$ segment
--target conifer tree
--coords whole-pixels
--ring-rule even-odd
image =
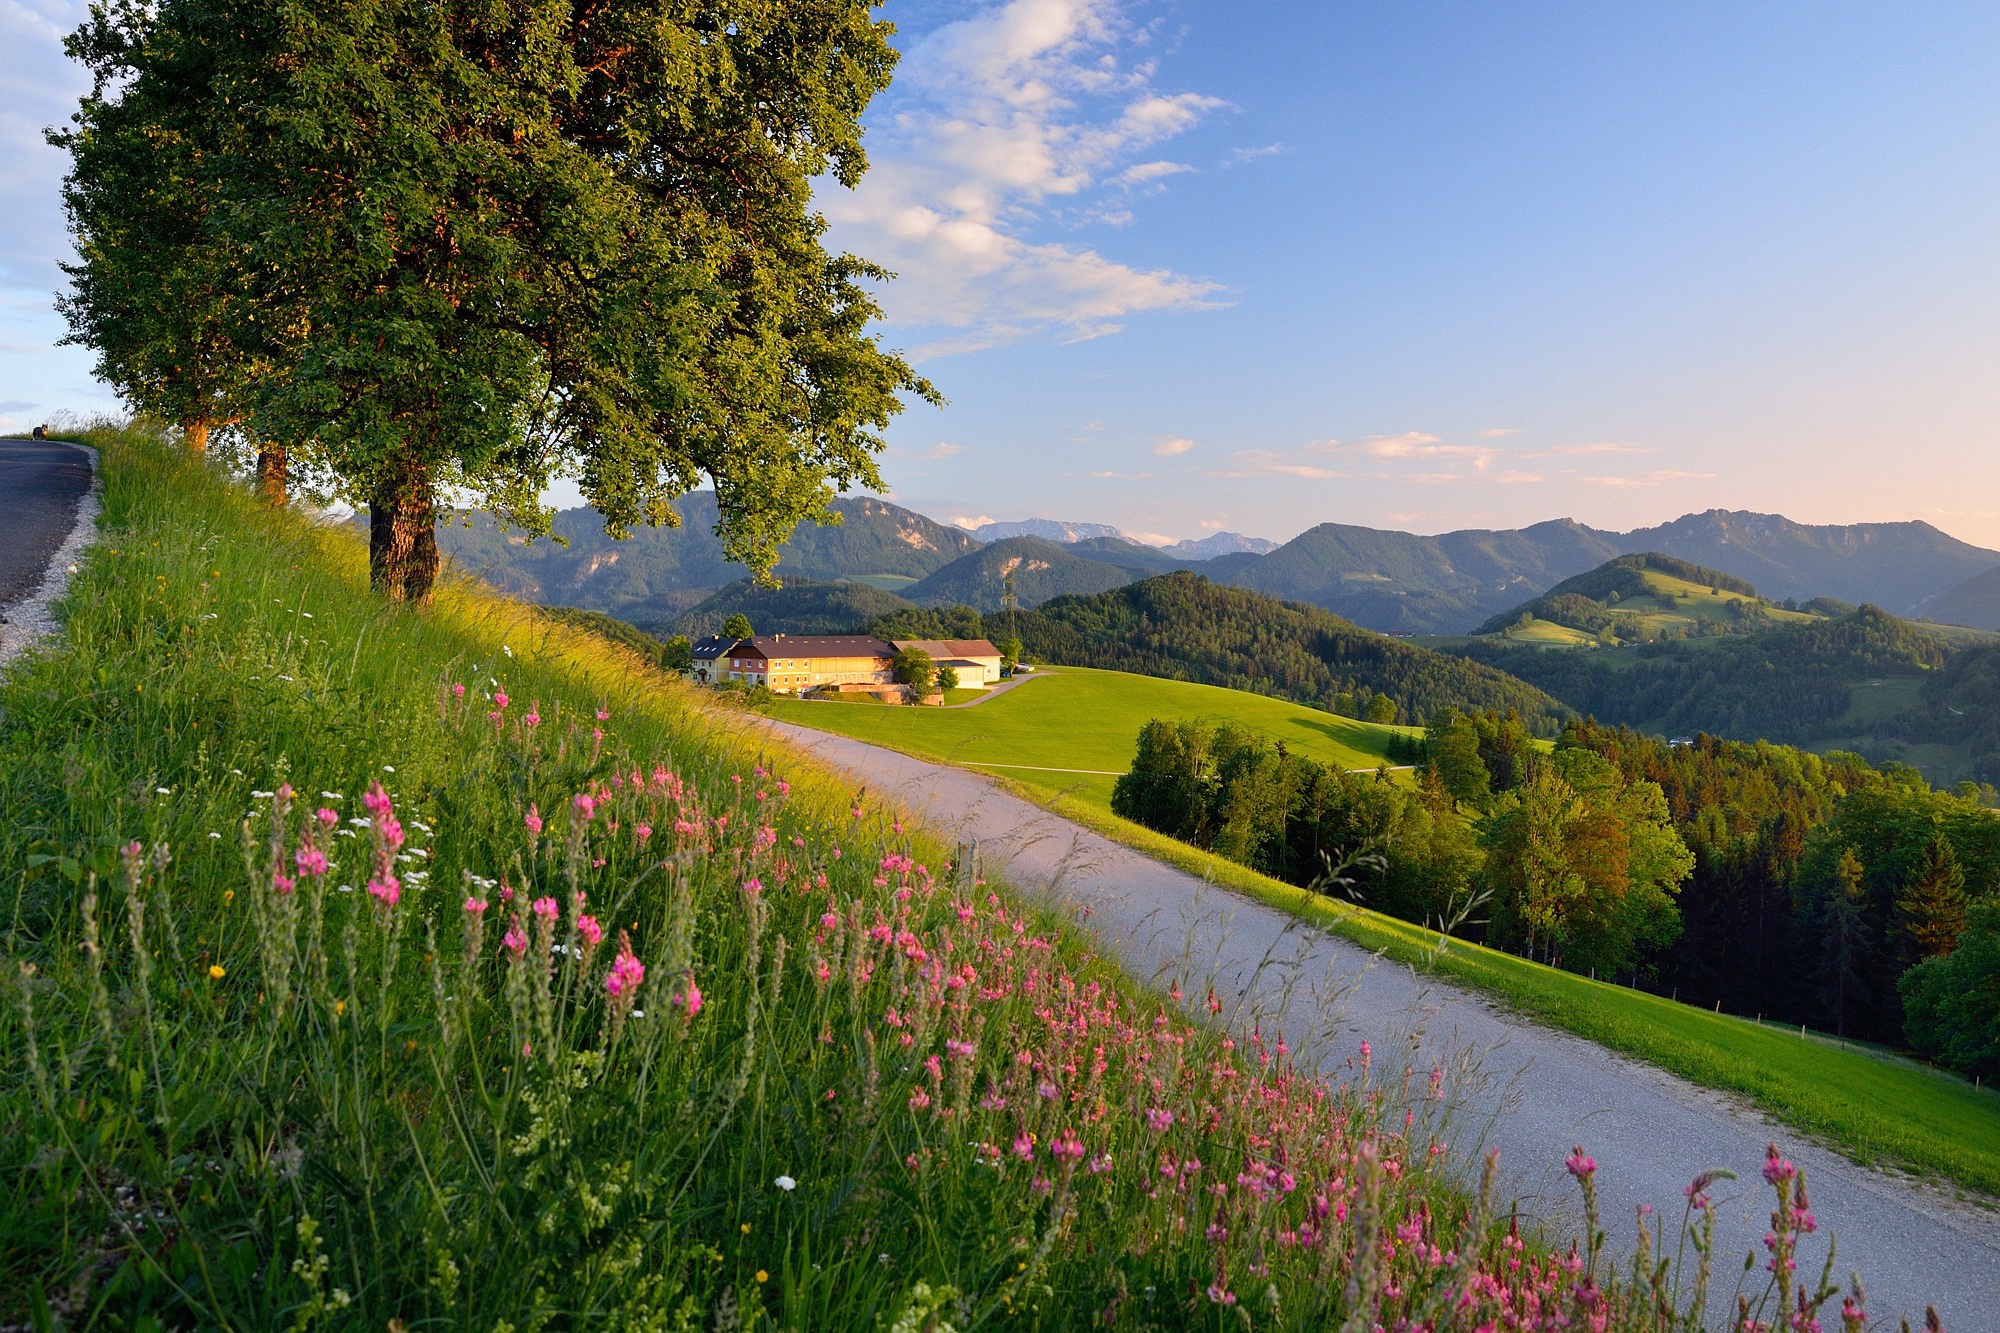
[[[1911,965],[1952,953],[1965,927],[1967,904],[1964,871],[1950,843],[1942,836],[1934,836],[1907,882],[1901,887],[1895,899],[1893,921],[1905,963]]]
[[[1814,919],[1818,948],[1813,975],[1823,1013],[1831,1019],[1837,1035],[1845,1036],[1848,1016],[1864,1008],[1869,998],[1867,982],[1868,966],[1874,951],[1865,911],[1864,867],[1851,847],[1844,850],[1828,881],[1820,889]]]

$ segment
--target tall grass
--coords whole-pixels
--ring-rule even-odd
[[[1208,997],[1143,991],[1003,889],[973,881],[888,810],[782,753],[766,754],[623,651],[473,589],[449,585],[426,615],[372,601],[357,542],[255,505],[199,467],[131,436],[102,434],[105,534],[69,594],[65,638],[0,684],[0,874],[7,891],[0,1030],[0,1321],[112,1328],[623,1328],[1696,1327],[1705,1308],[1711,1214],[1695,1199],[1680,1237],[1648,1232],[1631,1267],[1612,1273],[1597,1220],[1572,1245],[1501,1214],[1443,1150],[1444,1076],[1380,1079],[1364,1046],[1337,1083],[1301,1071],[1277,1033],[1225,1031],[1183,1015]],[[1786,1249],[1811,1223],[1774,1158],[1781,1244],[1753,1292],[1770,1319],[1830,1299],[1826,1283],[1800,1288]],[[1579,1151],[1570,1166],[1588,1196],[1594,1167]]]

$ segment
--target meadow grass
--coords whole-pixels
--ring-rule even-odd
[[[0,1324],[116,1328],[807,1329],[1471,1327],[1528,1307],[1566,1325],[1653,1330],[1699,1326],[1708,1265],[1642,1265],[1676,1243],[1660,1231],[1615,1273],[1594,1218],[1575,1248],[1493,1208],[1475,1166],[1427,1149],[1448,1130],[1448,1089],[1381,1076],[1364,1047],[1338,1083],[1304,1075],[1241,1014],[1199,1022],[1097,958],[1060,923],[945,864],[921,833],[610,643],[458,582],[421,613],[374,600],[355,535],[263,509],[222,478],[142,437],[101,431],[104,525],[63,606],[65,635],[0,680],[0,876]],[[1793,1277],[1752,1278],[1758,1309],[1791,1308]],[[1794,1178],[1773,1163],[1781,1214]],[[1593,1163],[1570,1163],[1589,1199]]]
[[[836,711],[822,702],[779,699],[769,706],[772,716],[930,758],[992,771],[1045,790],[1084,789],[1108,811],[1111,783],[1130,766],[1139,733],[1147,721],[1160,717],[1199,717],[1259,732],[1321,762],[1343,768],[1373,768],[1385,762],[1389,741],[1394,734],[1421,735],[1420,730],[1375,724],[1326,713],[1285,700],[1201,684],[1112,671],[1067,666],[1040,668],[1020,686],[975,707],[947,710],[908,708]]]
[[[1975,1087],[1959,1076],[1831,1036],[1702,1009],[1568,972],[1462,940],[1444,939],[1434,930],[1284,883],[1111,814],[1094,801],[1020,785],[1019,793],[1122,843],[1221,885],[1301,917],[1391,958],[1434,972],[1494,996],[1522,1015],[1673,1072],[1701,1086],[1738,1093],[1774,1118],[1827,1143],[1858,1161],[1939,1178],[1988,1196],[2000,1196],[2000,1090]]]

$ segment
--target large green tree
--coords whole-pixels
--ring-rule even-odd
[[[852,186],[864,168],[859,115],[888,79],[895,56],[868,0],[494,0],[168,0],[154,7],[99,10],[90,47],[103,91],[85,120],[132,105],[133,136],[148,132],[147,108],[197,90],[204,107],[206,190],[189,251],[212,254],[239,294],[243,318],[223,321],[268,372],[251,377],[245,406],[260,437],[305,441],[371,516],[371,576],[389,597],[425,600],[438,569],[433,514],[441,498],[469,498],[535,530],[547,525],[537,497],[552,475],[572,471],[612,532],[676,520],[671,501],[705,481],[715,485],[729,555],[762,572],[798,520],[825,517],[835,491],[879,484],[880,432],[906,392],[936,398],[929,385],[870,337],[872,265],[826,251],[809,190],[821,174]],[[79,155],[73,191],[91,190],[95,160]],[[142,329],[132,335],[149,346],[175,342]]]

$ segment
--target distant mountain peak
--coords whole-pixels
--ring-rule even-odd
[[[1028,518],[1024,520],[987,522],[969,530],[974,539],[987,543],[1018,537],[1035,537],[1064,544],[1100,538],[1110,538],[1143,545],[1141,540],[1112,525],[1097,523],[1060,521],[1043,518]]]

